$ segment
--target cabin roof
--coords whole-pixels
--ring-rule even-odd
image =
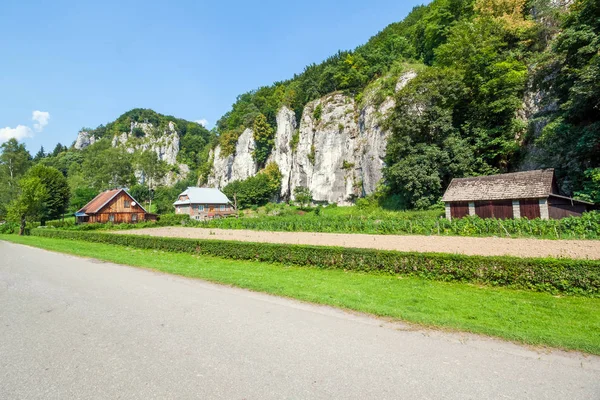
[[[442,199],[445,202],[494,200],[525,199],[545,198],[553,194],[553,189],[554,169],[545,169],[541,170],[536,170],[495,175],[465,178],[454,178],[448,187]]]
[[[107,204],[120,193],[123,192],[129,197],[146,213],[147,212],[140,203],[131,196],[125,189],[121,188],[122,189],[113,189],[105,191],[99,194],[82,208],[76,212],[76,215],[83,216],[97,213]]]
[[[218,189],[214,188],[209,188],[189,187],[177,197],[187,195],[189,200],[177,200],[174,204],[175,206],[179,205],[200,204],[227,204],[231,203],[227,196]]]

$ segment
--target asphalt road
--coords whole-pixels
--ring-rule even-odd
[[[0,399],[219,399],[596,399],[600,399],[600,358],[572,353],[539,351],[500,341],[471,335],[423,330],[341,311],[150,271],[57,254],[0,241]]]

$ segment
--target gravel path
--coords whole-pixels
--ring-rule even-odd
[[[557,240],[490,238],[443,236],[409,236],[387,235],[346,234],[299,232],[274,232],[243,230],[233,230],[175,227],[161,227],[159,228],[148,228],[113,232],[120,234],[149,235],[153,236],[227,240],[332,246],[360,248],[370,248],[388,250],[451,253],[488,256],[499,255],[509,255],[523,257],[562,257],[586,259],[600,259],[600,240]]]

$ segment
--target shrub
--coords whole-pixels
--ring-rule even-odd
[[[13,234],[17,232],[19,227],[17,223],[13,222],[6,222],[0,225],[0,234]]]
[[[313,112],[313,117],[317,122],[321,120],[322,114],[322,105],[320,102],[315,108]]]
[[[170,238],[90,232],[65,231],[54,229],[34,229],[31,233],[36,236],[67,239],[128,246],[137,248],[208,255],[232,259],[271,262],[331,269],[339,269],[416,276],[421,278],[451,282],[467,282],[555,293],[578,294],[596,297],[600,296],[600,260],[588,260],[469,256],[433,253],[419,253],[347,248],[229,241]]]

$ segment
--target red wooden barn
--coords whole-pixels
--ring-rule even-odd
[[[559,219],[570,216],[579,216],[584,212],[596,209],[593,204],[560,195],[555,179],[553,169],[538,170],[467,178],[456,178],[452,180],[442,199],[445,204],[447,219],[460,218],[470,215],[476,215],[482,218],[497,218],[501,219],[518,218],[524,218]]]
[[[147,212],[125,189],[112,189],[101,193],[82,208],[75,213],[77,223],[105,223],[109,222],[116,223],[135,223],[148,220],[156,220],[156,216]]]

